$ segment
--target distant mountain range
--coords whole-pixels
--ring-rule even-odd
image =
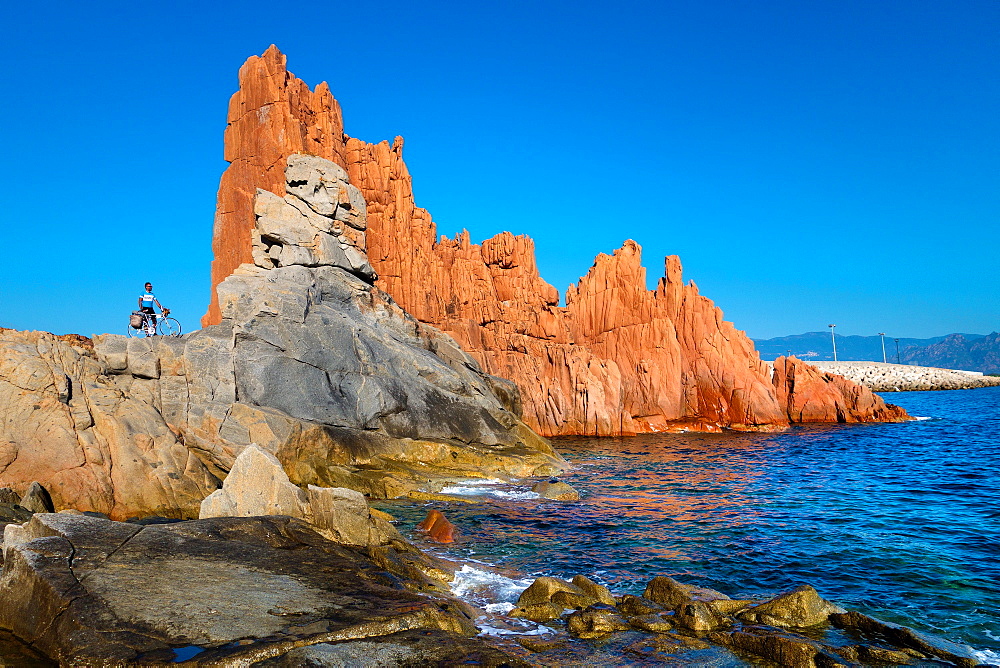
[[[979,371],[986,373],[1000,373],[1000,333],[995,332],[988,335],[958,333],[924,339],[898,338],[898,361],[904,364]],[[833,360],[833,355],[830,331],[825,331],[765,339],[753,339],[762,359],[771,360],[789,353],[803,360]],[[837,353],[838,360],[860,360],[883,361],[883,352],[881,336],[846,336],[836,335]],[[896,340],[892,337],[885,336],[885,359],[889,362],[897,362]]]

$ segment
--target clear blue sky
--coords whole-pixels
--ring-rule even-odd
[[[123,332],[143,282],[151,279],[160,298],[188,327],[196,325],[208,300],[211,233],[227,105],[242,61],[276,43],[288,56],[290,69],[312,86],[326,79],[344,108],[347,133],[371,142],[403,134],[418,204],[431,210],[441,234],[467,228],[476,242],[505,229],[535,237],[542,274],[562,292],[590,267],[594,256],[632,238],[642,244],[651,282],[661,274],[664,254],[680,254],[686,272],[738,327],[758,338],[813,331],[837,322],[839,333],[923,337],[955,332],[986,333],[1000,328],[1000,113],[1000,3],[995,1],[537,2],[372,3],[134,2],[7,3],[3,11],[0,125],[5,158],[0,164],[0,225],[6,231],[0,285],[0,326],[70,333]]]

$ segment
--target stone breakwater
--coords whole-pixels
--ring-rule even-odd
[[[988,376],[978,372],[896,364],[859,361],[820,361],[809,363],[824,372],[838,374],[851,381],[877,392],[971,389],[982,387],[1000,386],[1000,377]]]

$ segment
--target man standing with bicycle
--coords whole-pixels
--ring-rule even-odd
[[[151,324],[155,334],[156,314],[153,305],[159,308],[161,312],[167,312],[158,301],[152,291],[152,284],[148,282],[145,285],[145,293],[140,296],[138,302],[140,311]]]

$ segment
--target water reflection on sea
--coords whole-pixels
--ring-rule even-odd
[[[444,550],[449,558],[498,565],[512,575],[591,575],[620,593],[638,593],[652,575],[666,574],[739,597],[759,597],[804,583],[811,583],[826,597],[848,607],[992,651],[1000,651],[1000,499],[997,495],[1000,421],[1000,387],[966,391],[903,393],[887,396],[914,414],[933,419],[903,424],[805,427],[781,434],[668,434],[619,439],[559,439],[554,445],[575,467],[561,478],[581,491],[583,498],[577,503],[497,498],[498,487],[482,492],[483,504],[437,504],[461,530],[460,542]],[[385,508],[401,517],[403,530],[420,520],[427,505],[397,504]],[[507,487],[523,497],[524,488]],[[516,587],[504,595],[515,600]]]

